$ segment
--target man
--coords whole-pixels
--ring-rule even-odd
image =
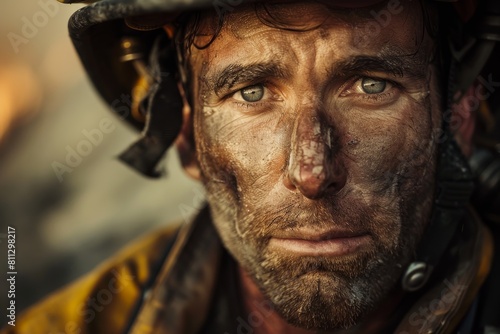
[[[151,42],[149,67],[133,44],[134,39],[123,40],[124,60],[131,60],[142,75],[135,86],[135,108],[127,118],[147,116],[146,136],[121,158],[147,175],[174,137],[185,171],[205,185],[208,205],[191,224],[182,227],[173,240],[170,234],[155,236],[109,262],[104,267],[27,312],[8,333],[418,333],[471,333],[493,329],[493,322],[484,322],[485,299],[478,294],[490,270],[493,243],[491,235],[469,206],[463,211],[470,195],[472,177],[460,150],[451,137],[457,137],[463,152],[469,150],[474,119],[468,100],[477,89],[461,90],[445,85],[448,72],[442,39],[442,8],[431,1],[323,1],[295,2],[275,1],[183,13],[176,4],[168,10],[145,6],[147,12],[128,13],[136,3],[124,3],[121,13],[130,29],[163,28],[165,32]],[[113,22],[109,13],[89,19],[91,12],[107,8],[96,3],[93,9],[84,10],[73,19],[73,38],[87,67],[96,58],[80,47],[88,37],[97,35],[92,26],[77,30],[92,20]],[[109,102],[115,94],[104,88],[104,74],[95,72],[90,74]],[[453,102],[453,117],[444,117],[450,92],[462,97]],[[171,40],[178,56],[178,77],[172,63]],[[149,88],[140,93],[141,82]]]

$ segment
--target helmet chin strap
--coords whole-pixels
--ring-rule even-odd
[[[179,133],[182,126],[182,113],[183,101],[177,86],[175,52],[166,36],[160,35],[156,40],[150,56],[150,68],[152,83],[147,98],[140,104],[146,117],[146,124],[141,138],[120,155],[119,159],[126,164],[146,176],[154,178],[161,175],[157,168],[158,164]]]
[[[408,265],[402,277],[401,283],[403,290],[410,292],[416,291],[424,287],[449,246],[459,227],[474,188],[474,178],[466,158],[454,139],[447,123],[444,122],[442,136],[433,139],[439,141],[439,153],[436,174],[436,188],[433,209],[430,222],[423,234],[416,252],[416,259]],[[452,58],[450,63],[447,98],[444,107],[451,108],[456,90],[456,60]]]
[[[459,226],[474,186],[473,177],[465,157],[449,132],[447,131],[445,141],[440,144],[440,152],[437,171],[436,194],[431,221],[422,238],[416,253],[416,259],[409,264],[402,277],[402,289],[410,292],[419,290],[425,285],[449,246]]]

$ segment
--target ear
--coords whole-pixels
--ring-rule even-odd
[[[481,89],[483,88],[480,84],[476,83],[469,88],[460,99],[459,101],[452,106],[453,118],[450,124],[450,127],[459,146],[466,157],[470,157],[472,153],[473,144],[473,137],[476,125],[476,117],[477,111],[482,101],[481,97],[482,93]]]
[[[194,138],[193,123],[193,111],[187,100],[183,85],[179,83],[179,90],[183,99],[184,104],[183,109],[183,124],[180,133],[176,140],[175,145],[177,149],[183,169],[190,177],[196,180],[201,180],[201,174],[197,157]]]

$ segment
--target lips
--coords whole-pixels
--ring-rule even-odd
[[[273,234],[273,237],[281,239],[296,239],[312,241],[321,241],[330,239],[347,238],[368,234],[366,231],[358,230],[360,231],[355,231],[344,229],[333,229],[321,231],[316,230],[307,228],[300,228],[291,230],[279,231]]]
[[[370,236],[366,231],[331,230],[319,232],[308,230],[293,231],[283,231],[272,237],[269,242],[269,248],[287,253],[291,253],[302,256],[327,256],[334,257],[351,255],[368,247],[372,240]]]

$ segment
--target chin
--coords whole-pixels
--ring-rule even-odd
[[[313,330],[329,330],[348,329],[362,322],[363,317],[373,309],[374,303],[366,292],[363,284],[348,283],[343,279],[330,273],[320,272],[311,272],[289,282],[279,291],[273,290],[268,297],[274,305],[277,312],[289,323],[297,327]]]
[[[362,323],[364,318],[378,305],[383,302],[398,281],[400,270],[395,264],[395,259],[384,258],[374,252],[370,252],[356,257],[352,257],[343,261],[324,258],[292,258],[274,257],[267,253],[267,258],[253,264],[254,270],[250,270],[251,276],[264,295],[273,305],[276,312],[289,323],[297,327],[313,330],[330,330],[347,329]],[[256,263],[260,263],[259,267],[255,267]]]

